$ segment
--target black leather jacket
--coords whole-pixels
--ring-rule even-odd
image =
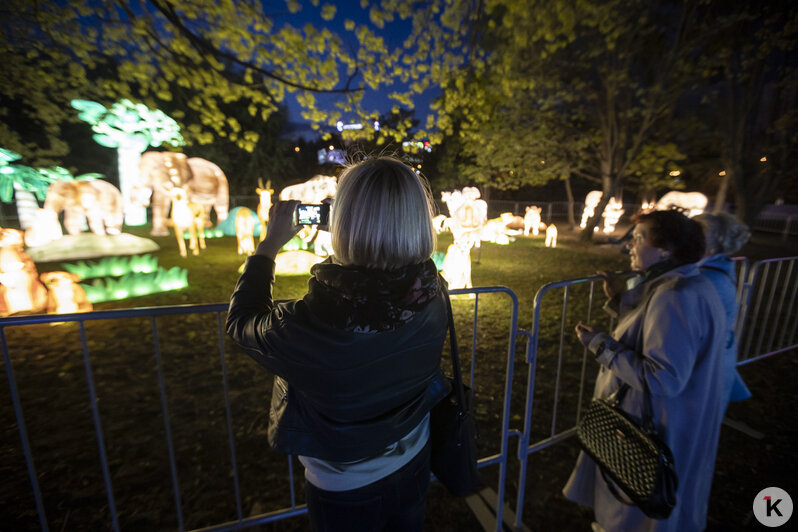
[[[374,455],[403,437],[419,424],[430,409],[449,393],[450,385],[440,369],[440,357],[447,327],[446,307],[443,293],[410,321],[393,331],[373,333],[355,333],[333,328],[314,316],[302,299],[273,305],[274,261],[258,255],[249,258],[232,296],[227,321],[227,332],[251,357],[276,375],[272,397],[269,427],[269,444],[281,452],[338,461],[350,461]]]

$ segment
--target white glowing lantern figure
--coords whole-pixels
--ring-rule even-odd
[[[172,199],[172,204],[171,217],[181,256],[186,257],[187,255],[184,236],[184,232],[188,232],[190,241],[189,247],[192,251],[193,255],[199,255],[199,249],[206,249],[204,237],[205,219],[204,211],[201,205],[189,201],[185,189],[179,187],[175,187],[170,190],[170,195]]]
[[[594,214],[596,207],[599,203],[603,194],[601,191],[594,190],[589,192],[586,197],[580,225],[582,229],[586,228],[587,222]]]
[[[48,209],[37,209],[33,215],[33,223],[25,232],[24,240],[27,247],[37,247],[42,246],[59,239],[64,235],[58,218],[58,214],[52,210]]]
[[[266,232],[266,227],[269,217],[269,211],[272,205],[271,197],[274,191],[271,187],[271,180],[267,181],[265,186],[259,178],[259,187],[255,189],[259,197],[259,203],[257,209],[257,216],[261,224],[260,231],[260,241],[264,240]]]
[[[254,213],[249,209],[245,207],[237,211],[235,219],[235,228],[237,240],[237,248],[238,254],[252,255],[255,251],[254,238],[254,225],[255,227]]]
[[[558,230],[554,224],[550,224],[546,229],[546,233],[545,246],[548,247],[557,247],[557,242]]]
[[[531,229],[533,236],[537,236],[541,227],[541,207],[533,206],[527,206],[525,210],[524,223],[524,235],[529,236]]]
[[[324,260],[323,258],[307,251],[299,250],[289,251],[279,253],[275,258],[275,273],[279,275],[290,275],[305,274],[309,273],[312,266]]]
[[[612,233],[614,230],[621,216],[624,212],[623,206],[621,202],[612,197],[608,203],[602,215],[604,220],[603,233]]]
[[[455,242],[448,247],[443,263],[441,274],[447,282],[450,289],[471,288],[471,273],[470,250],[473,244],[468,240],[455,241]]]
[[[41,274],[40,278],[48,290],[48,295],[47,312],[53,314],[59,314],[81,312],[89,312],[94,308],[88,300],[85,291],[77,282],[81,279],[78,275],[62,271],[55,271]]]
[[[682,209],[688,217],[692,217],[702,213],[708,203],[708,199],[703,193],[695,192],[669,191],[658,200],[654,208],[656,210],[668,210],[674,208]]]
[[[6,316],[17,312],[30,311],[36,312],[45,309],[47,302],[47,291],[39,280],[37,270],[32,260],[23,250],[23,234],[20,230],[1,228],[0,233],[0,316]]]

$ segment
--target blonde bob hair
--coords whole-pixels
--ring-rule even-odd
[[[331,215],[330,228],[335,261],[341,264],[388,270],[411,264],[418,264],[430,258],[435,246],[435,234],[432,221],[433,203],[427,182],[408,166],[395,158],[384,156],[365,160],[344,170],[340,177]]]

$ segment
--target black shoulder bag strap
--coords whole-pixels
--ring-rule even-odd
[[[465,394],[459,360],[459,355],[452,309],[451,302],[447,286],[442,284],[442,290],[445,296],[445,300],[447,308],[448,325],[450,341],[450,351],[452,362],[452,372],[457,396],[457,400],[460,407],[461,411],[465,411],[467,407],[465,398]]]

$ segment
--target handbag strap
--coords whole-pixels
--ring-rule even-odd
[[[646,378],[646,367],[643,363],[642,368],[643,375],[641,379],[643,390],[643,406],[641,424],[642,428],[652,434],[656,432],[653,420],[653,407],[650,390]],[[645,326],[645,321],[650,301],[653,296],[649,296],[646,300],[642,316],[641,325],[639,329],[635,350],[640,349],[639,353],[645,358],[643,354],[643,333]],[[609,398],[612,403],[616,406],[620,404],[630,387],[628,383],[622,381],[621,386]]]
[[[464,411],[466,407],[465,394],[459,362],[459,355],[452,309],[449,293],[446,284],[441,284],[445,299],[447,310],[449,335],[450,339],[450,351],[452,362],[454,385],[456,389],[457,400],[461,411]]]

